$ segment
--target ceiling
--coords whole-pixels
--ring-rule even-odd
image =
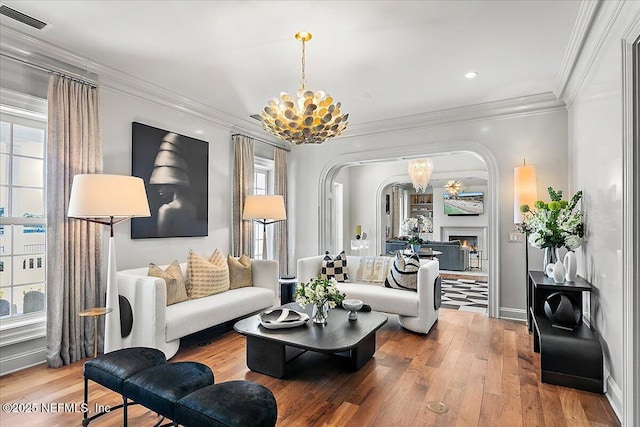
[[[300,84],[301,44],[292,37],[299,30],[311,31],[313,38],[306,46],[307,88],[330,92],[350,115],[350,124],[359,124],[462,106],[549,92],[554,88],[580,7],[580,1],[190,1],[8,1],[2,3],[50,24],[41,32],[2,16],[0,24],[65,49],[91,61],[125,73],[235,117],[244,119],[262,110],[267,100],[283,91],[294,93]],[[476,79],[465,79],[463,75],[472,70],[480,73]]]

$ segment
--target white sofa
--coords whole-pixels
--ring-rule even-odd
[[[355,282],[358,265],[361,257],[357,256],[347,256],[347,263],[349,282],[338,283],[338,289],[346,294],[346,298],[358,299],[371,306],[373,310],[398,315],[401,326],[414,332],[427,334],[438,318],[439,310],[434,307],[435,295],[435,283],[439,275],[439,264],[437,260],[431,260],[421,261],[421,266],[418,272],[417,283],[417,292],[390,288],[386,288],[384,284],[370,283],[359,283]],[[299,259],[297,263],[297,278],[299,282],[306,282],[310,279],[320,274],[323,256],[317,256]]]
[[[148,267],[117,271],[118,293],[127,299],[133,311],[133,325],[130,334],[122,339],[120,346],[124,348],[138,346],[152,347],[163,351],[168,359],[175,355],[179,348],[180,338],[185,336],[228,321],[255,313],[279,304],[278,262],[267,260],[251,260],[253,280],[253,286],[230,290],[207,297],[184,301],[166,307],[166,285],[164,279],[147,276]],[[186,263],[181,263],[181,267],[186,278]]]

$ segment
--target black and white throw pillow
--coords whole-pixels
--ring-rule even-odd
[[[420,260],[418,254],[404,255],[398,252],[385,282],[385,287],[406,290],[417,291],[417,277],[420,266]]]
[[[335,278],[339,282],[344,282],[349,281],[347,267],[347,258],[344,250],[333,259],[327,250],[322,262],[320,278],[326,279]]]

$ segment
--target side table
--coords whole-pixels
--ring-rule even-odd
[[[295,288],[297,284],[297,278],[294,276],[284,276],[279,279],[280,289],[280,299],[281,305],[294,302],[295,301],[294,294]]]
[[[533,334],[533,346],[534,352],[540,353],[541,382],[580,389],[596,393],[603,393],[604,380],[603,367],[603,352],[596,332],[590,329],[582,320],[582,313],[580,313],[580,322],[572,330],[553,324],[544,311],[545,300],[553,293],[560,292],[574,300],[578,307],[582,308],[582,292],[592,292],[592,285],[578,276],[574,282],[555,283],[553,279],[549,278],[541,271],[529,271],[527,290],[529,294],[528,321],[530,330]]]
[[[97,307],[84,310],[79,313],[79,316],[84,317],[93,317],[94,321],[94,358],[97,357],[97,349],[98,351],[97,342],[97,321],[99,316],[105,315],[111,312],[113,308],[103,307]]]

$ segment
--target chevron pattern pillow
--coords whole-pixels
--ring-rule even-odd
[[[320,278],[326,279],[335,278],[339,282],[344,282],[349,281],[347,267],[347,258],[344,250],[333,259],[327,250],[322,261]]]
[[[385,287],[406,290],[417,291],[417,277],[420,266],[420,261],[417,254],[405,255],[397,253],[395,259],[385,282]]]
[[[208,260],[196,254],[192,249],[189,253],[187,274],[188,278],[187,291],[190,299],[195,299],[223,292],[229,290],[230,285],[229,270],[226,258],[217,248]]]

